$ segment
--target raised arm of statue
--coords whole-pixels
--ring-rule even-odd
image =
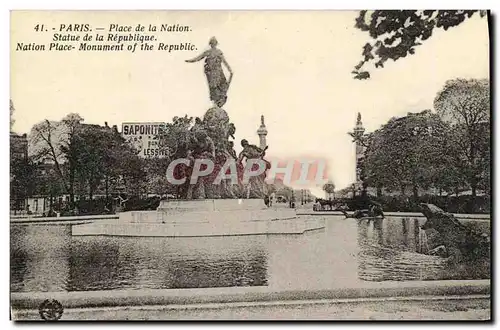
[[[206,57],[208,55],[208,51],[206,51],[204,52],[198,56],[188,60],[185,60],[185,62],[192,63],[199,61]]]

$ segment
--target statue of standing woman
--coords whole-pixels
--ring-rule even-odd
[[[203,59],[205,59],[204,71],[207,79],[210,93],[210,99],[214,104],[217,107],[221,108],[227,101],[227,92],[233,76],[233,73],[221,50],[217,48],[218,43],[215,37],[212,37],[209,42],[210,48],[195,58],[185,61],[191,63],[197,62]],[[227,80],[222,67],[222,63],[226,67],[229,72],[229,78]]]

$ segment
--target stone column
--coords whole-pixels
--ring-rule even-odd
[[[262,114],[261,119],[261,124],[258,130],[257,131],[259,138],[260,145],[258,146],[262,149],[264,149],[267,145],[266,137],[268,132],[266,127],[264,123],[264,117]]]

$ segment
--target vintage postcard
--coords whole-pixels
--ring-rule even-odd
[[[484,10],[241,11],[17,11],[10,14],[10,308],[13,321],[129,320],[491,320],[491,226],[490,11]]]

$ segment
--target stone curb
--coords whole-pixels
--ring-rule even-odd
[[[15,309],[36,309],[46,299],[56,299],[66,308],[114,307],[125,306],[180,305],[230,303],[308,300],[385,298],[423,296],[455,296],[490,295],[490,280],[457,280],[455,281],[417,281],[395,282],[362,282],[358,287],[346,288],[300,290],[288,290],[274,291],[267,287],[253,287],[190,289],[132,290],[102,291],[62,292],[24,292],[11,293],[11,307]]]
[[[469,220],[488,221],[492,220],[490,214],[454,214],[454,216],[460,220]],[[296,215],[306,215],[327,216],[345,216],[341,212],[335,211],[298,211]],[[403,217],[422,218],[426,217],[421,213],[397,212],[384,212],[385,215],[391,217]]]
[[[11,218],[10,220],[11,224],[34,223],[53,223],[76,222],[102,220],[114,219],[118,219],[120,215],[116,214],[117,215],[106,215],[84,216],[76,216],[54,217],[27,218]]]
[[[90,221],[114,219],[118,219],[120,215],[99,215],[95,216],[71,216],[55,218],[56,217],[48,218],[11,218],[10,220],[11,224],[34,223],[56,223]],[[491,216],[488,214],[454,214],[460,220],[491,221]],[[334,211],[304,211],[298,210],[296,215],[331,216],[343,216],[342,212]],[[423,214],[419,213],[391,212],[387,212],[385,216],[404,217],[409,217],[424,218]]]

